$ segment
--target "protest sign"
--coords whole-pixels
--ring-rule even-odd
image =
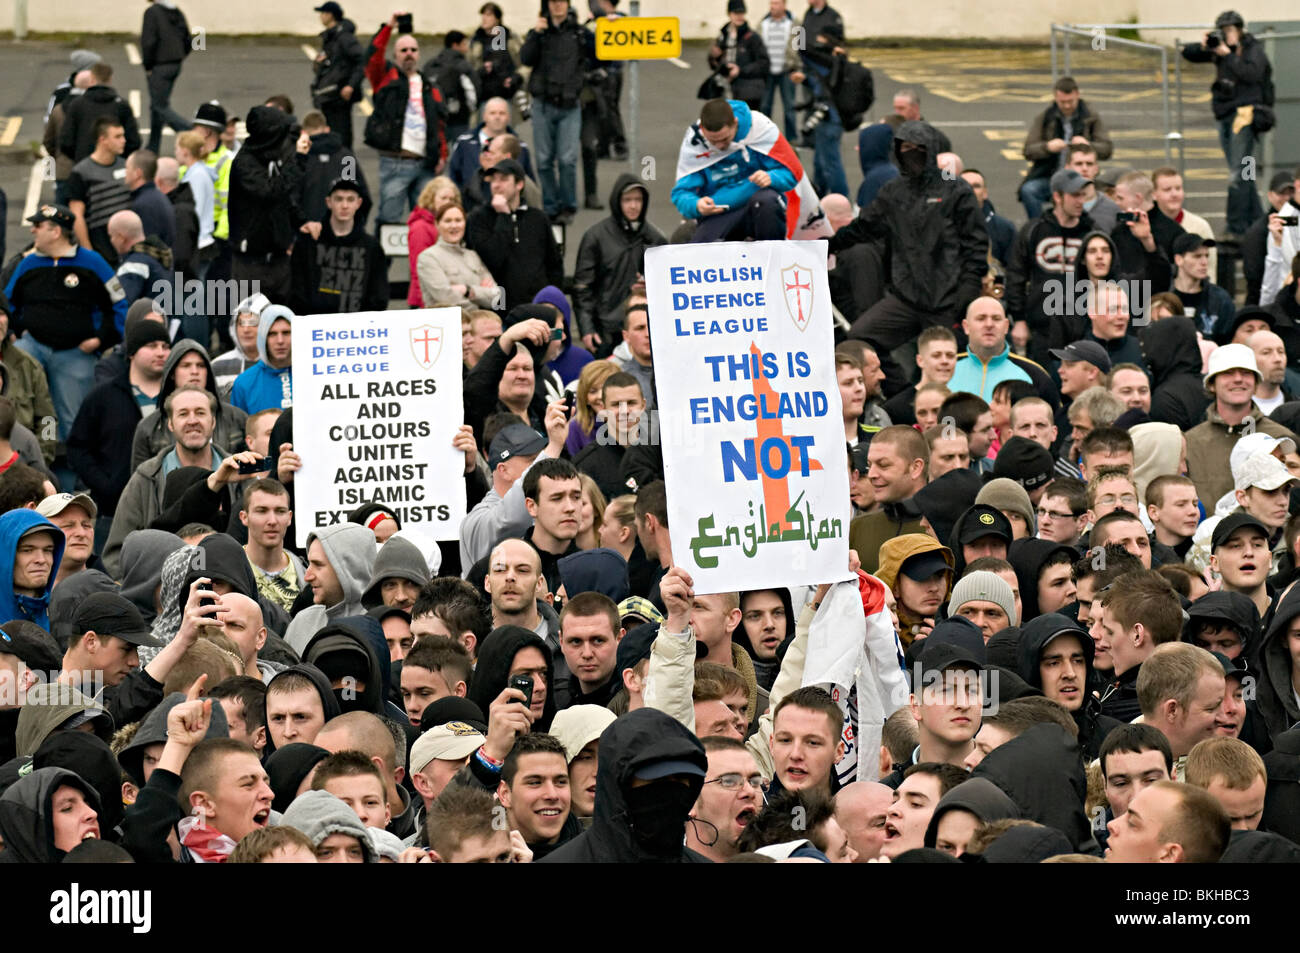
[[[645,268],[659,417],[674,562],[693,575],[695,592],[707,593],[833,581],[847,578],[849,494],[841,405],[835,370],[825,243],[785,241],[661,246],[647,251]]]
[[[313,530],[346,521],[348,513],[365,502],[381,502],[396,515],[401,527],[416,530],[436,540],[456,539],[465,512],[464,455],[451,446],[458,427],[463,421],[460,309],[439,309],[302,316],[293,321],[294,445],[304,464],[295,477],[295,513],[300,547]]]

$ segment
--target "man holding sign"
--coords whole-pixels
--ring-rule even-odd
[[[834,364],[825,245],[811,242],[763,242],[660,247],[646,251],[646,276],[655,360],[669,520],[674,532],[673,562],[692,574],[697,592],[711,593],[844,579],[847,562],[848,490],[840,400]]]

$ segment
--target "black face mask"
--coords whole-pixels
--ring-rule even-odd
[[[691,787],[669,779],[662,779],[628,790],[625,794],[632,834],[639,845],[654,856],[669,856],[681,850],[684,841],[687,816],[696,799]]]
[[[927,150],[921,149],[916,149],[905,152],[900,151],[898,155],[899,168],[903,175],[915,178],[920,176],[925,171],[928,158]]]

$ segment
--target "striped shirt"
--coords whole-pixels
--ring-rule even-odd
[[[784,18],[777,20],[768,15],[760,21],[759,29],[768,53],[770,62],[770,73],[775,76],[784,73],[786,65],[785,61],[787,47],[794,22],[788,11]]]
[[[125,184],[125,161],[118,156],[111,165],[103,165],[88,156],[75,165],[68,178],[67,193],[69,201],[79,201],[85,203],[84,218],[94,249],[111,262],[116,261],[117,256],[108,240],[107,225],[109,219],[115,212],[131,208],[131,195]]]

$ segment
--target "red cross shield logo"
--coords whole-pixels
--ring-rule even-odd
[[[783,296],[789,315],[801,332],[806,329],[812,314],[813,292],[810,268],[798,265],[792,265],[782,269],[780,273]]]
[[[425,370],[431,369],[440,355],[442,344],[442,329],[425,324],[411,329],[409,333],[412,351],[415,361]]]

